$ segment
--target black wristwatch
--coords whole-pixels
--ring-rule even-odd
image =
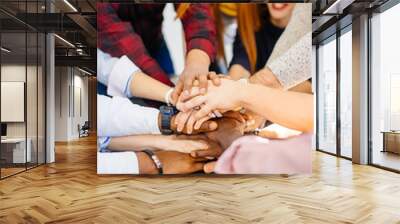
[[[161,121],[161,133],[164,135],[169,135],[173,134],[173,130],[171,130],[171,120],[174,115],[175,115],[175,111],[174,107],[168,106],[162,106],[160,107]]]

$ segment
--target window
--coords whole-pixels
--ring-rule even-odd
[[[372,35],[371,39],[372,43],[371,50],[372,69],[371,74],[371,97],[370,101],[371,107],[370,115],[371,123],[371,135],[372,147],[371,160],[373,164],[397,170],[400,170],[400,76],[400,67],[399,58],[400,46],[399,42],[400,38],[400,33],[397,27],[400,20],[400,4],[399,4],[379,14],[374,15],[371,19],[371,23]]]
[[[341,156],[352,158],[352,38],[351,25],[349,27],[343,30],[343,33],[340,37],[340,123],[340,142],[341,146],[340,148]]]
[[[334,36],[325,43],[319,45],[318,52],[318,114],[318,149],[328,152],[332,153],[336,153],[336,37]]]
[[[45,60],[45,35],[37,30],[28,26],[5,13],[0,12],[0,17],[9,22],[0,24],[0,45],[1,49],[0,66],[0,87],[1,93],[0,104],[2,135],[0,147],[0,178],[4,178],[37,166],[41,164],[45,163]],[[1,6],[8,6],[12,8],[18,7],[21,11],[21,17],[25,12],[30,13],[39,13],[44,2],[40,1],[29,2],[23,1],[7,1]]]

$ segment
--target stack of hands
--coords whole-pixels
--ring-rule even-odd
[[[232,142],[244,134],[244,132],[253,128],[254,121],[251,114],[241,113],[235,102],[228,102],[224,105],[217,105],[216,102],[221,102],[221,99],[226,98],[235,94],[229,88],[233,89],[236,82],[229,79],[223,76],[218,76],[215,72],[211,72],[204,76],[182,76],[172,94],[171,95],[170,101],[180,111],[171,120],[171,128],[177,135],[166,136],[167,141],[162,141],[158,147],[164,150],[155,152],[163,164],[163,169],[165,174],[178,174],[191,173],[201,171],[208,173],[213,172],[215,161]]]

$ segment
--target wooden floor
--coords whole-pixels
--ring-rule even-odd
[[[95,138],[87,138],[81,141],[68,144],[58,144],[56,152],[57,163],[40,167],[0,181],[0,223],[184,223],[374,223],[400,223],[400,175],[372,167],[353,165],[348,161],[321,153],[314,153],[314,173],[309,176],[292,176],[288,177],[276,176],[202,176],[168,177],[98,176],[96,172],[96,145]]]

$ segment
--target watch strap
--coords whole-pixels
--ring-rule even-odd
[[[152,160],[158,171],[158,174],[163,174],[163,167],[161,162],[156,154],[152,151],[148,149],[143,150],[144,153],[149,156],[150,159]]]
[[[160,107],[161,119],[161,133],[164,135],[169,135],[173,134],[173,131],[171,129],[171,122],[172,118],[175,113],[174,108],[169,106],[162,106]]]

